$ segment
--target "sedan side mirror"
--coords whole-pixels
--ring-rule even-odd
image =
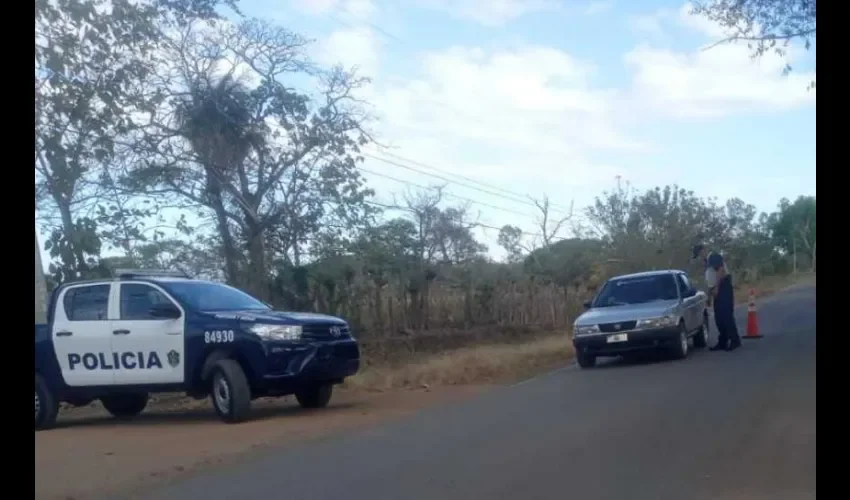
[[[170,304],[158,304],[149,308],[149,313],[151,317],[155,318],[164,319],[175,319],[180,318],[181,314],[179,309],[177,309],[174,305]]]
[[[590,309],[591,307],[591,302],[589,301],[583,303],[583,307],[586,309]]]
[[[684,299],[685,298],[689,298],[694,296],[698,293],[697,292],[695,289],[691,288],[692,289],[685,290],[683,294]]]

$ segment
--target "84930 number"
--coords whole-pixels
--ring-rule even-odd
[[[216,330],[214,331],[204,331],[204,339],[205,343],[226,343],[234,341],[234,330]]]

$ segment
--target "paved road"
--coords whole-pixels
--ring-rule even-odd
[[[748,342],[736,353],[698,351],[684,361],[629,364],[618,362],[585,372],[572,366],[510,388],[498,389],[460,405],[426,411],[412,418],[362,432],[270,453],[250,462],[211,472],[151,493],[149,498],[162,500],[287,498],[292,500],[351,499],[357,500],[516,499],[598,499],[663,500],[738,499],[803,500],[815,497],[816,385],[816,293],[813,287],[800,287],[770,297],[760,307],[761,328],[767,338]]]

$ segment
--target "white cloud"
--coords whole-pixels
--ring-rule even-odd
[[[709,38],[716,39],[720,39],[727,36],[725,29],[718,24],[701,15],[695,15],[691,13],[692,6],[690,3],[686,3],[678,10],[676,19],[679,24],[684,27]]]
[[[318,58],[320,62],[329,65],[341,64],[347,68],[357,67],[359,76],[366,76],[374,79],[378,76],[380,57],[380,42],[373,31],[364,27],[353,27],[353,28],[336,31],[320,42],[318,48]]]
[[[558,1],[552,0],[417,0],[418,4],[424,7],[443,11],[456,18],[473,21],[488,26],[499,26],[527,14],[537,12],[557,10],[560,6]]]
[[[378,8],[373,0],[291,0],[293,6],[296,10],[313,15],[329,15],[342,14],[346,17],[350,17],[361,20],[365,20],[371,18],[378,12]]]
[[[421,78],[391,85],[383,91],[379,107],[384,113],[386,121],[394,126],[426,133],[436,131],[494,146],[546,151],[557,154],[570,154],[578,148],[635,149],[642,145],[617,133],[608,120],[617,114],[611,106],[615,91],[591,88],[590,80],[595,70],[591,64],[576,59],[565,52],[550,48],[529,46],[513,50],[489,54],[479,48],[453,48],[443,52],[426,55],[422,60],[423,74]]]
[[[584,13],[591,16],[596,15],[607,13],[613,9],[614,5],[614,1],[593,1],[587,5],[584,9]]]
[[[327,13],[338,7],[338,4],[343,3],[339,0],[292,0],[292,5],[299,11],[316,15],[322,15]]]
[[[761,59],[753,60],[745,46],[721,45],[705,51],[697,51],[687,54],[641,45],[624,56],[625,63],[634,71],[633,80],[634,99],[649,112],[654,111],[680,118],[709,117],[756,111],[782,111],[814,103],[816,96],[815,91],[807,91],[807,85],[815,75],[804,72],[782,76],[785,61],[774,54],[765,54]]]
[[[782,71],[786,64],[800,58],[803,53],[792,48],[784,59],[771,52],[757,59],[750,58],[750,49],[742,43],[713,46],[701,45],[705,50],[695,47],[689,52],[678,52],[642,44],[624,55],[624,62],[633,72],[633,95],[629,98],[641,113],[656,113],[681,118],[699,118],[721,116],[734,113],[758,111],[782,111],[814,103],[816,96],[815,91],[807,91],[807,84],[814,79],[814,73],[804,71],[784,76]],[[724,28],[702,16],[691,15],[691,5],[687,3],[676,10],[661,9],[651,14],[631,19],[632,26],[648,34],[664,35],[668,26],[676,27],[712,40],[722,39],[725,35]]]
[[[521,46],[510,50],[488,52],[480,48],[455,47],[444,51],[425,54],[420,58],[422,73],[415,79],[388,81],[377,89],[372,101],[380,115],[377,132],[379,141],[390,146],[395,154],[517,192],[540,196],[545,191],[567,205],[572,198],[580,206],[592,201],[592,195],[612,185],[616,176],[626,174],[625,169],[600,160],[596,156],[601,152],[620,152],[639,153],[648,149],[648,145],[624,133],[618,125],[619,111],[612,106],[620,98],[617,91],[594,88],[592,81],[597,70],[594,66],[563,51],[545,47]],[[507,207],[526,213],[533,213],[535,209],[475,191],[463,193],[463,189],[453,184],[449,190],[490,204]],[[371,160],[367,168],[422,184],[432,184],[439,181]],[[501,224],[507,220],[504,213],[478,207]],[[390,182],[381,184],[380,192],[398,191],[404,187]],[[531,224],[528,220],[510,223]]]
[[[627,23],[629,28],[634,32],[641,35],[645,35],[655,37],[660,37],[665,35],[665,30],[664,25],[670,18],[673,12],[669,9],[663,8],[650,13],[635,15],[629,17]]]

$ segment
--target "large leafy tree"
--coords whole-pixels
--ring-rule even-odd
[[[299,267],[304,247],[321,232],[352,225],[369,215],[364,201],[372,192],[366,189],[356,167],[360,147],[370,140],[355,91],[367,81],[339,68],[321,70],[310,63],[303,50],[308,41],[291,31],[253,19],[238,24],[196,25],[185,28],[170,44],[167,54],[172,64],[161,72],[161,88],[170,88],[171,96],[152,112],[143,148],[148,160],[132,170],[136,189],[154,188],[202,208],[214,221],[222,245],[227,279],[265,299],[270,296],[270,261],[280,260]],[[318,85],[318,93],[294,89],[289,82],[300,79]]]
[[[83,276],[95,265],[102,246],[98,224],[102,227],[123,219],[125,215],[136,216],[143,215],[138,208],[130,209],[102,201],[117,194],[109,172],[123,143],[137,126],[135,112],[149,106],[152,95],[147,84],[155,70],[164,32],[187,23],[218,18],[216,9],[221,2],[234,6],[233,0],[157,0],[144,2],[129,0],[35,0],[35,57],[35,161],[36,207],[44,227],[49,233],[49,252],[58,262],[51,271],[58,280]]]

